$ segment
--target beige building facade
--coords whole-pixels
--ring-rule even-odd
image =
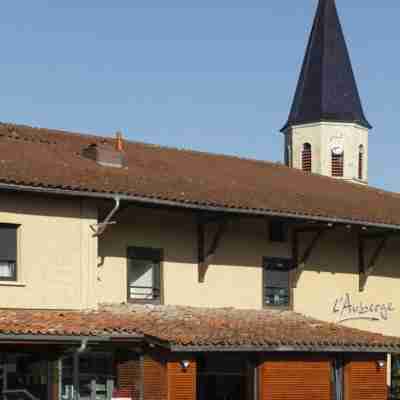
[[[0,223],[18,225],[18,278],[16,282],[4,281],[0,283],[2,308],[51,309],[93,309],[103,303],[125,303],[128,298],[128,267],[127,248],[140,247],[161,249],[163,254],[161,274],[161,303],[168,305],[186,305],[202,307],[230,307],[242,309],[260,309],[264,308],[263,293],[263,261],[264,257],[292,258],[292,242],[290,233],[284,242],[269,241],[268,222],[265,218],[231,217],[222,236],[214,258],[207,268],[203,281],[199,281],[198,247],[195,215],[187,212],[151,209],[135,206],[128,207],[115,216],[116,224],[110,225],[100,237],[95,237],[93,229],[98,221],[96,202],[34,195],[8,194],[3,198],[0,215]],[[400,276],[398,261],[399,238],[391,237],[376,263],[373,274],[368,277],[364,290],[360,291],[356,232],[343,226],[333,226],[321,238],[314,248],[292,292],[292,308],[297,312],[323,320],[395,336],[400,332],[400,298],[396,295]],[[313,233],[300,235],[299,253],[303,254],[313,238]],[[366,248],[366,259],[370,260],[379,242],[370,239]],[[209,224],[206,245],[210,245],[216,230],[216,224]]]
[[[83,200],[23,194],[11,193],[4,193],[2,197],[0,209],[0,224],[8,224],[17,227],[17,281],[0,280],[1,308],[58,309],[79,309],[96,307],[95,280],[97,257],[97,239],[93,237],[93,232],[90,227],[97,222],[96,207],[92,204]]]

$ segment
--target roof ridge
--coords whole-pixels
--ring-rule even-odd
[[[264,160],[236,155],[219,153],[200,150],[163,145],[135,140],[124,138],[124,141],[129,144],[174,151],[179,152],[184,152],[190,154],[217,157],[221,158],[248,162],[262,166],[268,166],[281,169],[285,171],[303,176],[311,176],[318,179],[334,182],[338,185],[350,185],[360,190],[366,190],[383,194],[389,194],[396,198],[400,197],[400,193],[385,190],[380,188],[361,184],[350,181],[337,179],[327,176],[303,171],[299,169],[290,167],[280,162],[275,162],[268,160]],[[35,127],[24,124],[16,124],[4,122],[0,122],[0,126],[6,127],[13,126],[18,134],[18,128],[23,129],[31,129],[39,132],[37,134],[46,133],[58,135],[59,134],[65,137],[71,136],[97,140],[102,141],[110,141],[115,139],[112,136],[100,135],[70,131],[58,129]],[[46,143],[59,145],[59,142],[47,141],[41,143]]]

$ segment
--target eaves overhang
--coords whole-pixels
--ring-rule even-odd
[[[223,353],[242,352],[274,352],[281,353],[290,352],[299,353],[303,352],[320,353],[398,353],[400,350],[400,346],[391,346],[347,345],[349,346],[341,345],[336,346],[332,345],[265,345],[261,346],[253,345],[219,346],[207,345],[203,346],[189,345],[172,345],[168,348],[173,352],[185,353],[200,352],[219,352]]]
[[[277,217],[288,219],[320,222],[371,227],[391,230],[400,231],[400,225],[357,219],[337,217],[304,213],[289,212],[269,209],[238,208],[221,205],[198,202],[171,200],[154,196],[152,197],[122,193],[112,192],[106,192],[86,191],[52,187],[22,185],[10,183],[0,183],[0,190],[56,195],[72,196],[84,198],[110,200],[118,197],[121,201],[133,202],[139,204],[145,204],[177,208],[196,211],[201,211],[252,216]]]
[[[23,343],[46,344],[44,343],[63,344],[71,344],[75,343],[78,344],[84,341],[91,344],[100,343],[108,343],[125,341],[128,342],[139,342],[144,340],[144,335],[138,334],[129,334],[131,335],[123,334],[97,335],[64,335],[42,334],[12,334],[2,333],[0,336],[0,344]]]

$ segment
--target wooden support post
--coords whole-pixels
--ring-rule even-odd
[[[309,259],[315,247],[321,238],[325,231],[325,229],[321,229],[317,231],[311,242],[305,251],[302,258],[300,262],[299,268],[302,269],[304,268],[305,264]]]
[[[365,269],[365,241],[364,237],[360,234],[358,236],[358,258],[359,280],[359,291],[361,292],[364,290],[366,282]]]
[[[223,220],[219,222],[218,227],[216,232],[209,250],[207,253],[205,261],[208,264],[210,264],[214,258],[217,250],[219,246],[220,242],[222,236],[226,230],[227,224],[226,220]]]
[[[359,274],[359,288],[360,292],[364,292],[368,278],[374,271],[377,263],[381,255],[387,244],[389,237],[388,235],[383,235],[376,237],[379,241],[375,249],[367,266],[366,267],[365,260],[365,242],[368,237],[364,237],[360,234],[358,240]]]
[[[292,249],[293,269],[290,274],[290,284],[292,288],[296,288],[297,287],[298,279],[298,275],[297,271],[298,271],[299,260],[298,251],[299,251],[298,247],[299,243],[298,236],[298,232],[299,231],[295,230],[292,233]]]
[[[218,223],[218,227],[208,251],[205,251],[206,245],[206,228],[207,226],[205,221],[199,217],[197,225],[198,245],[198,279],[200,283],[204,282],[206,273],[209,266],[212,262],[214,258],[222,237],[226,230],[227,226],[227,221],[225,218],[220,220]]]
[[[312,230],[294,230],[293,234],[292,253],[295,267],[293,276],[292,280],[292,284],[293,288],[296,288],[301,274],[314,249],[328,228],[319,228]],[[307,247],[300,259],[299,258],[299,234],[302,232],[315,232],[313,239]]]
[[[205,225],[203,220],[199,216],[197,223],[197,230],[198,252],[198,281],[200,282],[204,282],[205,274]]]

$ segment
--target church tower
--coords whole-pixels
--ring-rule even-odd
[[[288,120],[282,130],[285,136],[285,161],[288,166],[319,174],[366,184],[368,180],[368,134],[371,127],[364,114],[344,36],[334,0],[319,0],[318,6],[299,80]]]

